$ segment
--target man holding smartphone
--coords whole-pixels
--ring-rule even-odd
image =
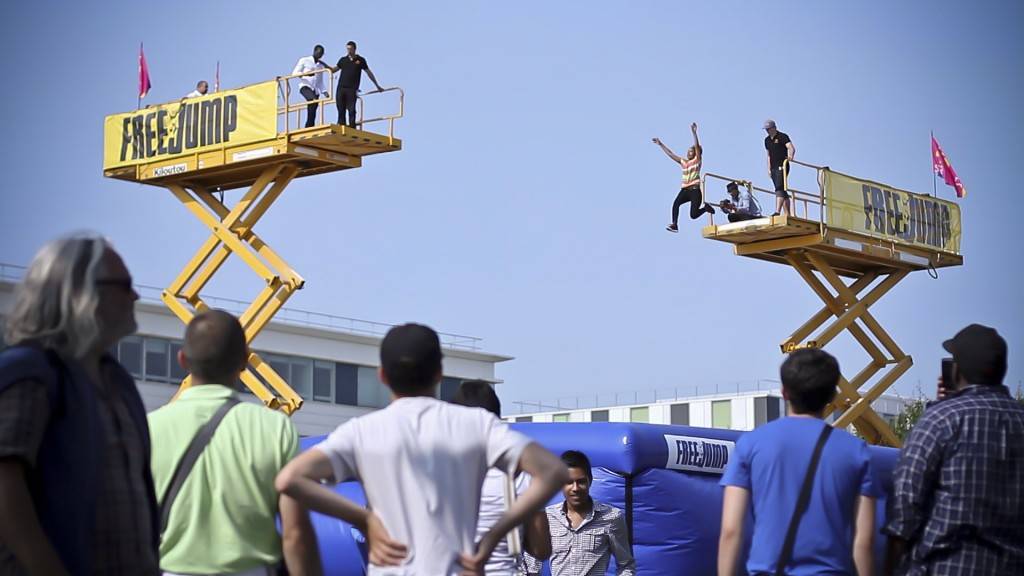
[[[1002,382],[1007,370],[1007,344],[993,328],[972,324],[942,345],[952,356],[952,363],[944,362],[938,394],[946,400],[930,405],[909,435],[894,473],[892,495],[889,500],[885,533],[889,535],[888,574],[1024,574],[1024,404],[1013,398]]]

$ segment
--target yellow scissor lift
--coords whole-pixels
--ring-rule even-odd
[[[898,447],[900,443],[888,423],[872,410],[871,403],[884,393],[913,363],[911,356],[902,350],[868,309],[911,272],[961,265],[959,207],[955,204],[832,171],[828,168],[794,161],[790,164],[815,171],[818,193],[795,190],[787,179],[785,186],[792,198],[792,215],[769,216],[735,223],[716,224],[713,215],[703,231],[703,237],[733,244],[736,254],[791,266],[823,302],[823,307],[781,342],[783,354],[804,347],[824,347],[845,329],[870,357],[868,364],[851,378],[841,377],[836,398],[825,413],[841,412],[833,424],[838,427],[854,426],[870,443]],[[702,188],[715,181],[734,181],[751,193],[775,194],[746,181],[708,173],[702,178]]]
[[[303,127],[309,103],[291,90],[291,82],[301,76],[281,76],[273,81],[106,118],[104,176],[167,188],[212,233],[162,295],[163,302],[186,324],[198,313],[209,308],[199,294],[230,255],[238,255],[265,283],[265,287],[239,318],[250,344],[294,292],[303,287],[304,279],[255,233],[254,227],[293,179],[360,167],[364,156],[401,150],[402,142],[394,136],[395,121],[404,115],[404,92],[396,87],[362,95],[388,93],[397,100],[397,113],[365,119],[363,97],[358,98],[359,119],[355,128],[325,122],[326,108],[335,100],[321,97],[314,127]],[[290,414],[302,407],[303,399],[256,352],[251,352],[241,379],[268,407]],[[173,138],[181,138],[180,149],[190,136],[197,146],[177,154],[159,154],[161,148],[170,149]],[[248,188],[232,208],[217,193],[238,188]],[[143,118],[139,137],[129,133],[137,116]],[[384,134],[365,129],[370,123],[387,126]],[[124,166],[130,148],[134,156],[138,147],[138,158]],[[246,131],[245,122],[261,125],[261,130]],[[182,381],[179,393],[190,385],[190,377]],[[330,86],[334,86],[333,73],[325,69]],[[148,135],[157,142],[138,143]],[[121,139],[119,158],[114,139]],[[228,126],[237,131],[229,135]]]

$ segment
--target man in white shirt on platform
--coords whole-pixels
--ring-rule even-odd
[[[435,398],[442,373],[442,357],[438,334],[424,325],[408,324],[392,328],[381,342],[379,378],[391,390],[392,402],[387,408],[345,422],[323,442],[292,460],[277,477],[276,488],[310,509],[345,520],[360,529],[368,539],[370,576],[439,576],[482,575],[486,562],[502,537],[541,508],[568,478],[568,471],[558,458],[484,410],[453,405]],[[475,538],[482,483],[489,468],[497,468],[513,476],[520,470],[533,476],[532,484],[481,539]],[[370,508],[359,506],[321,483],[359,479]]]
[[[537,511],[523,529],[519,528],[509,534],[507,538],[498,543],[485,567],[485,576],[515,576],[527,572],[521,552],[525,551],[538,560],[545,560],[551,555],[551,540],[547,516],[544,511]],[[483,484],[477,527],[477,538],[481,539],[501,517],[515,499],[529,487],[530,479],[526,473],[515,476],[513,482],[505,472],[492,468],[488,471]],[[501,412],[500,401],[492,386],[483,380],[462,382],[453,400],[454,404],[484,409],[500,418]],[[514,541],[518,550],[511,549]]]
[[[330,94],[324,89],[323,74],[328,67],[321,60],[324,54],[324,47],[318,44],[314,47],[312,55],[300,58],[292,71],[292,75],[304,74],[299,78],[300,94],[311,104],[307,104],[307,116],[305,128],[314,127],[320,98],[328,98]]]
[[[203,96],[207,94],[208,90],[208,82],[204,80],[200,80],[196,85],[196,89],[189,93],[184,97],[191,98]]]

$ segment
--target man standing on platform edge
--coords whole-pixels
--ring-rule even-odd
[[[786,161],[791,161],[795,159],[795,147],[787,134],[778,131],[774,120],[765,120],[764,128],[767,133],[764,143],[767,152],[769,173],[774,185],[776,196],[776,209],[773,216],[777,216],[784,212],[787,216],[791,215],[789,195],[786,189],[786,177],[790,168]]]
[[[361,80],[362,71],[366,71],[367,75],[379,91],[383,90],[368,66],[366,59],[356,53],[357,44],[353,41],[346,43],[347,54],[338,60],[337,65],[331,68],[334,73],[341,72],[337,85],[336,94],[336,102],[338,113],[338,124],[346,124],[344,115],[348,112],[348,120],[347,125],[354,128],[356,124],[356,102]]]

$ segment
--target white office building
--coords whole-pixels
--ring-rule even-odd
[[[682,425],[747,431],[785,415],[786,406],[779,388],[677,397],[646,402],[618,405],[591,406],[584,408],[562,408],[557,405],[547,406],[543,403],[537,403],[543,409],[532,411],[528,409],[529,403],[519,403],[522,413],[506,416],[508,422],[627,422]],[[882,396],[871,405],[875,411],[891,425],[908,401],[896,396]]]
[[[346,420],[385,406],[389,400],[387,389],[378,381],[379,344],[391,325],[282,307],[271,323],[257,336],[252,346],[304,400],[303,406],[292,417],[301,435],[327,434]],[[158,408],[170,400],[185,374],[176,361],[185,327],[159,299],[160,288],[136,285],[141,298],[136,304],[137,334],[122,340],[114,351],[118,359],[135,377],[147,410]],[[443,379],[439,388],[439,397],[450,399],[463,380],[482,380],[497,384],[495,365],[512,358],[480,351],[480,338],[440,333],[443,349]],[[24,272],[24,267],[0,264],[0,322],[12,304],[14,287]],[[246,307],[246,302],[219,298],[205,298],[209,305],[238,314]],[[258,401],[254,395],[247,394],[252,401]]]

